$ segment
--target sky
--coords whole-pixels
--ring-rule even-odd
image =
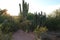
[[[60,8],[60,0],[25,0],[28,4],[29,2],[29,12],[33,12],[31,13],[37,12],[39,12],[42,11],[47,13],[45,14],[49,14],[53,11]],[[19,12],[19,3],[22,3],[22,0],[0,0],[0,8],[3,9],[7,9],[9,11],[7,12],[11,14],[9,15],[17,16]]]

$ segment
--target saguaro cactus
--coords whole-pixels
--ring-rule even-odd
[[[23,17],[27,17],[28,10],[29,8],[29,4],[26,4],[28,3],[23,1],[25,0],[23,0],[22,5],[23,13]]]
[[[22,1],[22,10],[21,8],[21,4],[19,4],[20,8],[20,14],[22,14],[24,18],[26,18],[28,13],[29,8],[29,4],[26,4],[28,3],[23,0]]]
[[[21,4],[19,4],[20,10],[20,15],[22,11],[21,10]]]

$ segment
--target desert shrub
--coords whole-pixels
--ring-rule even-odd
[[[12,40],[12,33],[11,32],[7,34],[3,33],[0,27],[0,40]]]
[[[40,34],[45,32],[49,30],[45,27],[39,27],[41,28],[37,27],[34,32],[37,38],[40,38]]]

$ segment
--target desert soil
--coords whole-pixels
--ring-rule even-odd
[[[35,38],[34,33],[30,32],[28,33],[21,30],[18,30],[18,31],[14,33],[12,37],[13,39],[14,40],[35,40]]]

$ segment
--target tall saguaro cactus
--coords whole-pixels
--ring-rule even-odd
[[[21,4],[19,4],[20,10],[20,14],[22,14],[24,18],[26,18],[28,13],[29,8],[29,4],[26,4],[28,3],[23,0],[22,1],[22,10],[21,8]]]
[[[20,14],[21,12],[21,4],[19,4],[20,10]]]
[[[23,16],[23,17],[27,17],[28,10],[29,8],[29,4],[26,4],[28,3],[23,0],[22,4]]]

